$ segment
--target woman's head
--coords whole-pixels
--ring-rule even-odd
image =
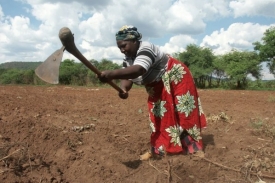
[[[138,32],[136,27],[124,25],[116,34],[116,37],[117,45],[121,52],[127,57],[135,57],[138,49],[139,47],[139,40],[141,40],[142,36],[142,34]]]
[[[138,32],[136,27],[132,26],[125,25],[120,28],[120,29],[116,34],[116,40],[140,40],[142,38],[142,34]]]

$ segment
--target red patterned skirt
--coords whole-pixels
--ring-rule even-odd
[[[202,109],[200,99],[191,73],[187,67],[182,62],[170,57],[168,63],[166,70],[161,80],[147,85],[145,85],[147,91],[149,95],[148,100],[149,116],[151,132],[151,144],[154,152],[158,154],[169,153],[193,153],[203,148],[202,144],[201,131],[202,128],[206,127],[206,119]]]

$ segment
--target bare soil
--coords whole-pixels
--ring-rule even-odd
[[[208,120],[208,127],[202,131],[203,140],[205,147],[205,158],[201,158],[190,155],[168,155],[162,158],[151,159],[150,161],[140,161],[139,156],[150,149],[149,139],[150,135],[147,110],[147,94],[144,88],[133,88],[127,100],[123,100],[118,97],[116,91],[112,88],[50,86],[0,86],[0,183],[132,183],[216,183],[236,183],[257,182],[261,180],[267,183],[275,181],[275,91],[256,91],[198,90],[202,105]]]

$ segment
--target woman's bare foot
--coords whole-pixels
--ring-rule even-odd
[[[152,156],[152,153],[148,152],[147,152],[142,155],[140,155],[140,160],[143,161],[149,160]]]
[[[193,156],[199,157],[200,158],[204,158],[205,157],[205,153],[201,150],[198,151],[194,153],[193,152]]]

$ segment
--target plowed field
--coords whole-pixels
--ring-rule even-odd
[[[133,88],[127,100],[120,99],[114,89],[108,88],[54,86],[0,86],[0,183],[121,183],[160,183],[164,182],[179,183],[234,183],[257,182],[261,180],[267,182],[275,182],[275,91],[248,91],[242,90],[238,91],[218,90],[198,90],[201,100],[203,109],[208,119],[208,127],[202,131],[202,135],[205,148],[205,158],[200,158],[189,155],[180,155],[168,156],[148,161],[140,161],[139,156],[150,149],[149,139],[150,134],[147,111],[147,94],[144,88]]]

